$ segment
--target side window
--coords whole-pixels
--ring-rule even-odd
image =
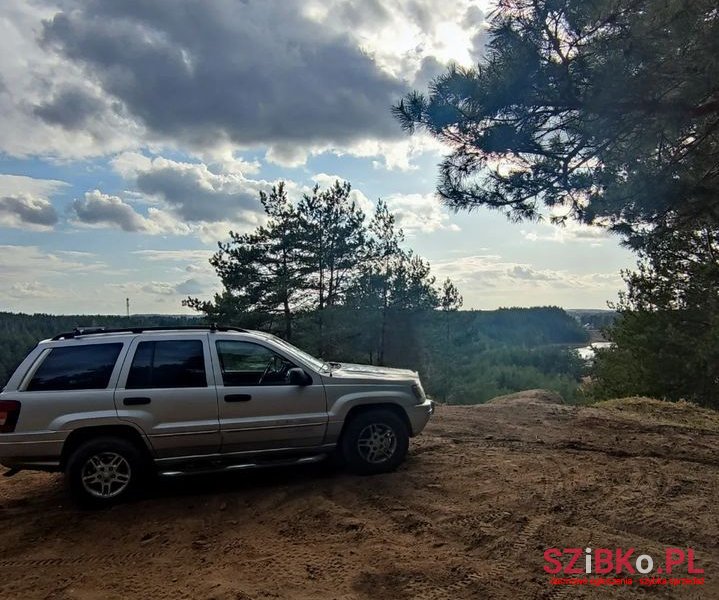
[[[58,347],[51,349],[49,353],[34,374],[26,389],[32,391],[75,390],[88,389],[104,389],[108,386],[110,377],[122,347],[121,343],[98,344]]]
[[[224,386],[272,385],[287,384],[287,371],[295,366],[287,360],[266,347],[249,342],[222,340],[217,340],[216,345]]]
[[[171,341],[148,341],[139,343],[135,352],[126,384],[126,389],[173,388],[207,387],[203,346],[201,340],[175,340]]]

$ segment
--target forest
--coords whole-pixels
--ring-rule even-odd
[[[575,319],[558,307],[513,308],[490,311],[428,311],[411,315],[411,324],[408,329],[409,315],[400,313],[392,316],[392,327],[388,329],[385,361],[388,366],[408,367],[419,371],[429,394],[440,401],[461,404],[481,403],[497,395],[538,387],[555,390],[571,401],[579,400],[578,384],[585,367],[570,347],[586,341],[586,333]],[[205,317],[153,315],[140,315],[128,317],[108,315],[32,315],[0,312],[0,385],[4,385],[15,368],[37,342],[63,331],[70,331],[76,327],[102,326],[106,327],[198,325],[208,321]],[[334,330],[332,351],[323,355],[328,360],[368,362],[369,358],[359,345],[363,335],[361,319],[339,309],[332,315],[346,325]],[[306,313],[297,319],[295,344],[317,355],[318,349],[313,334],[316,329],[317,317],[316,313]]]

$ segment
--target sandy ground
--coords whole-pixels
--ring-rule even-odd
[[[299,598],[463,599],[660,598],[719,598],[719,425],[699,419],[668,419],[640,403],[581,409],[544,402],[542,394],[529,394],[478,407],[441,407],[425,433],[412,441],[410,458],[397,473],[363,479],[317,467],[187,479],[158,485],[145,499],[104,512],[78,512],[68,503],[59,475],[25,473],[0,481],[0,597],[13,599],[170,598],[233,600]],[[705,586],[602,588],[554,586],[542,568],[546,547],[635,547],[655,557],[663,557],[665,546],[694,547],[698,566],[705,570]]]

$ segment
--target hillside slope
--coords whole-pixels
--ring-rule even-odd
[[[634,547],[658,558],[666,546],[693,547],[707,578],[704,587],[654,588],[653,598],[719,598],[719,513],[719,426],[711,420],[670,425],[639,409],[641,401],[588,409],[556,404],[538,392],[472,407],[441,407],[425,433],[413,441],[410,458],[398,473],[368,478],[333,473],[321,468],[268,471],[229,477],[206,477],[162,484],[149,498],[105,512],[80,513],[68,506],[59,476],[25,473],[0,482],[0,598],[84,599],[89,598],[201,598],[223,600],[298,598],[544,599],[646,597],[640,587],[595,589],[552,586],[542,567],[545,547]]]

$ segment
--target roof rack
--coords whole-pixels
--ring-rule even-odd
[[[75,328],[73,331],[60,333],[51,338],[52,342],[64,339],[72,339],[80,336],[98,334],[127,333],[141,333],[151,331],[173,331],[177,330],[188,331],[199,331],[208,330],[211,332],[225,332],[229,331],[238,332],[247,332],[246,329],[230,326],[213,324],[202,326],[163,326],[114,328],[96,327]]]

